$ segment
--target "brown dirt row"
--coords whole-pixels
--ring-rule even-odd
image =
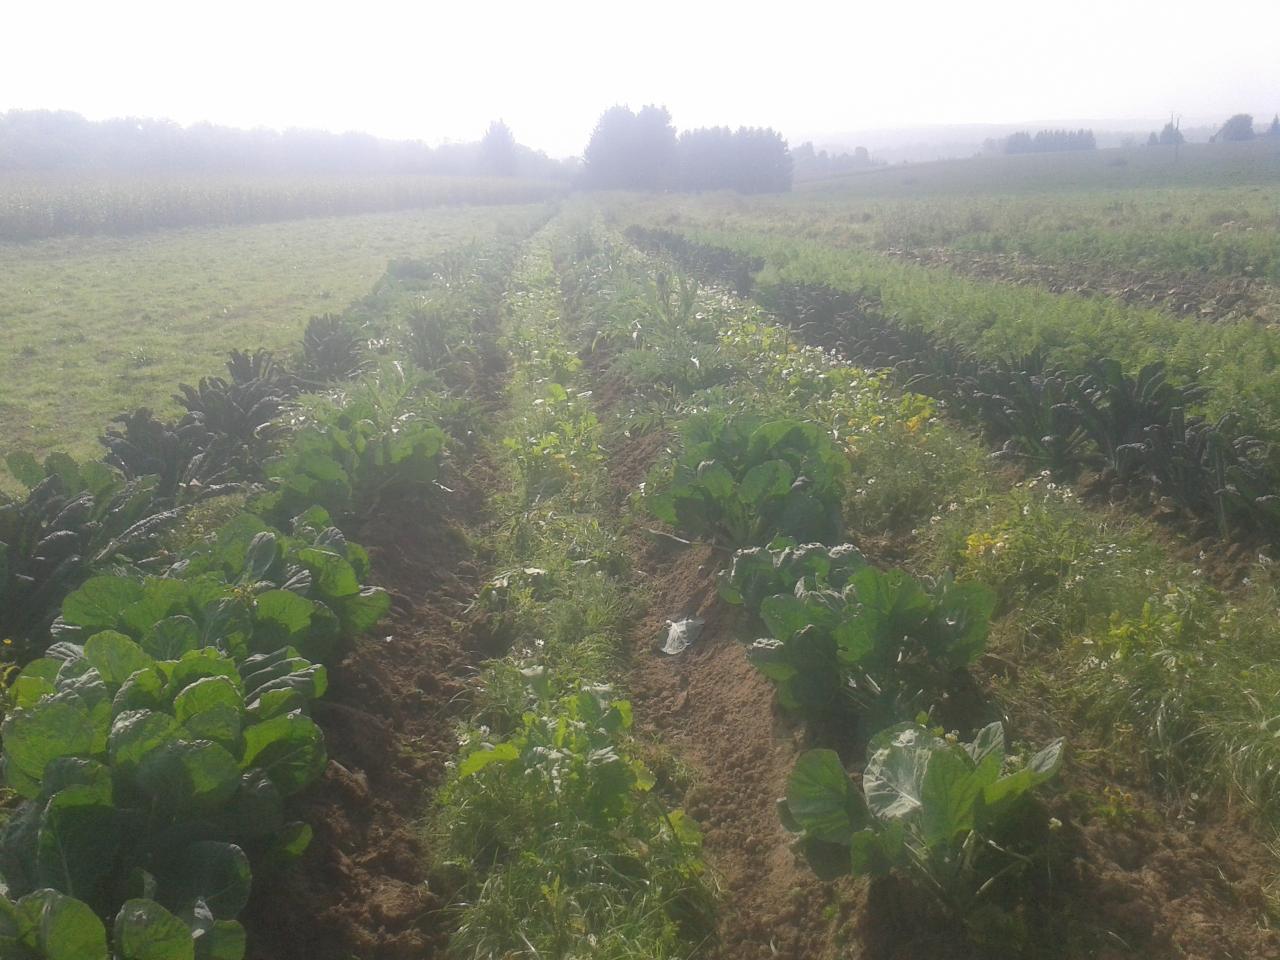
[[[850,884],[823,885],[790,850],[790,840],[774,809],[804,739],[800,727],[774,712],[772,687],[748,660],[738,634],[737,611],[719,601],[713,576],[722,557],[706,546],[687,547],[637,530],[627,539],[634,572],[650,602],[627,639],[629,670],[625,686],[635,707],[638,734],[658,742],[694,772],[683,806],[704,830],[704,852],[724,887],[712,956],[726,960],[808,959],[831,954],[834,928],[823,912]],[[616,512],[625,513],[628,498],[668,448],[671,437],[655,431],[624,439],[610,452],[606,465]],[[606,413],[623,407],[631,388],[609,371],[610,355],[597,351],[585,359],[597,408]],[[704,618],[704,630],[694,646],[674,658],[659,651],[668,622],[689,617]]]
[[[1050,292],[1112,298],[1128,304],[1157,308],[1183,316],[1196,317],[1209,322],[1249,321],[1269,325],[1280,323],[1280,289],[1262,279],[1246,277],[1221,277],[1198,273],[1158,273],[1093,262],[1049,263],[1016,254],[994,254],[957,251],[944,247],[919,248],[888,248],[885,254],[917,265],[946,267],[958,273],[975,278],[1042,287]]]
[[[484,520],[485,465],[471,463],[464,474],[454,469],[441,481],[454,492],[418,502],[387,505],[350,536],[370,550],[374,581],[392,592],[391,621],[358,642],[353,652],[330,673],[331,688],[313,712],[325,733],[330,760],[322,779],[301,797],[293,813],[314,828],[315,836],[302,861],[278,876],[258,876],[246,918],[252,960],[418,960],[435,955],[447,940],[440,903],[425,885],[428,856],[420,828],[427,793],[442,781],[445,763],[456,752],[453,718],[475,659],[458,621],[482,582],[483,570],[468,545],[466,532]]]

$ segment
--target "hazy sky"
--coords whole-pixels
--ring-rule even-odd
[[[579,153],[601,109],[615,103],[665,103],[680,128],[713,124],[774,126],[791,138],[818,132],[947,123],[1045,121],[1076,118],[1158,118],[1175,111],[1189,118],[1220,119],[1239,110],[1269,117],[1280,108],[1280,0],[1057,0],[886,0],[821,3],[634,2],[383,2],[181,2],[7,0],[0,18],[7,36],[0,62],[0,109],[54,107],[75,110],[95,119],[128,114],[249,126],[358,129],[389,137],[477,139],[491,117],[505,117],[520,141],[558,156]]]

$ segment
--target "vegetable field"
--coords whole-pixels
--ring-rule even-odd
[[[420,958],[1260,958],[1280,955],[1280,467],[1272,329],[1258,321],[1064,292],[905,260],[896,246],[861,236],[840,195],[570,198],[554,205],[465,209],[235,230],[243,261],[227,270],[245,322],[138,333],[137,349],[172,357],[127,390],[78,388],[66,365],[43,367],[43,329],[74,323],[86,339],[123,340],[114,325],[145,289],[115,280],[118,310],[100,292],[24,326],[59,275],[56,246],[0,250],[31,292],[14,325],[30,354],[10,358],[17,397],[38,384],[75,404],[26,432],[36,400],[0,405],[11,493],[0,495],[0,639],[3,640],[0,957],[20,960],[410,960]],[[959,250],[1006,234],[1046,262],[1069,256],[1034,217],[1002,213],[985,231],[880,210],[876,231],[938,230],[927,242]],[[148,238],[159,272],[190,243],[236,264],[233,241],[215,230]],[[83,241],[82,261],[125,254],[145,262],[136,241]],[[1020,195],[1000,201],[1103,210],[1094,197]],[[249,264],[278,243],[296,246],[273,303],[271,279],[287,262]],[[1231,271],[1218,265],[1127,260],[1139,270]],[[1247,198],[1258,224],[1274,215],[1275,190]],[[1156,223],[1164,202],[1131,186],[1131,201]],[[118,362],[79,357],[81,380]],[[984,206],[972,198],[951,203],[956,223]],[[186,293],[194,312],[217,303],[200,288]]]

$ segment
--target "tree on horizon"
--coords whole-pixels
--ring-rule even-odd
[[[480,143],[481,164],[485,172],[495,176],[509,177],[516,175],[518,166],[518,154],[516,140],[509,126],[501,118],[491,122]]]

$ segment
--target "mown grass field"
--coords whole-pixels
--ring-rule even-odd
[[[74,237],[0,246],[0,323],[6,346],[0,394],[0,431],[5,453],[23,449],[38,455],[60,448],[79,456],[96,455],[96,439],[106,419],[141,405],[172,412],[174,384],[222,373],[222,360],[229,349],[254,345],[275,349],[295,342],[310,315],[338,311],[369,290],[391,259],[426,255],[473,240],[482,241],[543,216],[542,206],[459,207],[230,227],[181,229],[122,238]]]

